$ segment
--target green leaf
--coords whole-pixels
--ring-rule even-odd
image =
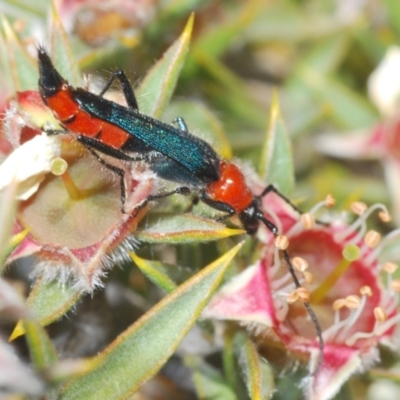
[[[152,243],[169,243],[176,244],[212,241],[236,235],[246,233],[241,229],[235,229],[227,228],[224,224],[208,219],[189,214],[183,214],[176,216],[166,217],[154,224],[149,226],[145,230],[136,232],[135,237],[141,241]]]
[[[295,75],[302,75],[302,69],[304,68],[317,71],[321,75],[326,75],[336,70],[346,55],[349,44],[349,35],[344,32],[340,34],[336,34],[326,39],[314,46],[310,52],[304,57],[296,68]]]
[[[5,39],[5,47],[2,51],[7,53],[5,58],[8,62],[7,70],[8,70],[12,79],[13,91],[22,91],[30,89],[37,89],[38,75],[37,67],[32,59],[27,53],[24,45],[20,42],[12,28],[6,19],[3,16],[2,22]],[[11,83],[6,81],[8,79],[4,79],[4,82]]]
[[[271,398],[274,392],[275,388],[272,368],[266,361],[260,357],[254,344],[245,334],[239,333],[235,339],[236,354],[238,354],[239,364],[242,369],[242,376],[244,377],[250,400],[265,400]]]
[[[219,285],[232,259],[243,245],[239,244],[217,260],[202,270],[161,301],[121,335],[106,349],[97,358],[102,364],[92,372],[71,382],[66,386],[61,394],[61,399],[88,400],[92,399],[101,400],[107,400],[127,398],[137,390],[141,385],[155,374],[173,353],[183,338],[191,328],[214,292]]]
[[[234,343],[235,331],[226,329],[224,333],[223,342],[224,343],[223,348],[223,367],[224,375],[231,388],[236,391],[238,379],[237,363],[235,362],[234,347]]]
[[[337,123],[342,129],[356,129],[362,127],[369,127],[376,123],[378,119],[377,113],[368,101],[357,93],[341,83],[338,79],[330,78],[326,78],[317,89],[315,93],[319,102],[324,103],[327,110],[326,116],[329,117]]]
[[[54,2],[51,2],[51,13],[52,21],[50,37],[53,61],[61,75],[68,80],[71,85],[78,86],[81,84],[82,80],[77,61],[74,58],[67,34],[63,26],[59,15],[55,6]]]
[[[161,0],[158,5],[159,12],[162,17],[167,18],[173,16],[178,16],[187,14],[193,11],[204,3],[204,0]]]
[[[66,359],[58,362],[45,371],[46,380],[54,385],[56,385],[64,382],[78,377],[88,373],[99,366],[99,362],[94,358],[89,358],[87,359]],[[55,395],[51,397],[45,399],[55,399],[59,396]]]
[[[259,173],[263,180],[269,184],[273,184],[280,192],[286,196],[290,197],[294,187],[294,169],[292,157],[291,143],[282,119],[279,107],[277,92],[274,91],[272,98],[265,144],[262,151],[261,160],[259,166]]]
[[[179,75],[185,60],[189,45],[194,21],[194,16],[192,13],[180,37],[175,42],[164,54],[162,58],[150,69],[137,91],[137,95],[141,112],[156,118],[160,118],[169,102],[176,85]]]
[[[44,20],[46,15],[46,11],[47,1],[43,1],[27,2],[23,0],[3,0],[2,2],[3,4],[1,9],[3,14],[7,14],[11,17],[16,17],[20,20],[23,20],[25,22],[29,22],[33,24],[37,23],[39,18]]]
[[[214,61],[227,51],[233,40],[237,37],[242,37],[244,30],[250,26],[262,6],[262,2],[258,0],[252,0],[244,2],[242,6],[237,9],[233,15],[229,16],[226,20],[216,24],[210,25],[211,27],[196,40],[193,46],[193,50],[188,60],[184,73],[185,75],[193,76],[195,73],[196,65],[205,54]]]
[[[45,326],[57,320],[73,307],[80,298],[82,294],[82,292],[69,284],[60,285],[56,280],[48,282],[43,279],[39,278],[36,282],[27,300],[28,307],[32,312],[40,325]],[[25,330],[22,323],[18,322],[10,338],[12,340],[25,333]]]
[[[39,369],[43,369],[49,367],[56,362],[58,358],[55,349],[46,332],[36,321],[32,320],[24,320],[23,324],[26,335],[28,345],[31,358],[35,366]]]
[[[195,385],[197,394],[199,399],[226,400],[237,400],[237,397],[233,391],[223,379],[218,371],[207,364],[203,363],[202,365],[196,368],[193,373],[193,381]]]
[[[302,45],[322,38],[334,34],[339,35],[343,29],[343,25],[339,24],[336,16],[332,14],[328,15],[314,10],[308,9],[301,2],[285,1],[278,1],[274,2],[264,2],[264,6],[258,14],[256,19],[245,33],[245,38],[254,46],[279,42],[291,45]],[[329,4],[329,2],[318,3],[320,4]]]
[[[177,286],[172,279],[169,278],[168,274],[164,272],[165,266],[163,263],[155,261],[142,259],[135,254],[130,251],[130,256],[135,263],[142,272],[154,283],[162,289],[167,293],[171,293]]]
[[[388,18],[393,28],[396,33],[398,38],[400,37],[400,2],[397,0],[385,0],[386,7],[387,11],[386,15]]]
[[[14,179],[10,185],[6,186],[0,193],[0,219],[1,223],[0,228],[0,272],[3,270],[4,262],[15,247],[16,244],[18,244],[18,236],[14,242],[12,237],[10,241],[10,238],[15,215],[17,204],[15,197],[17,192],[18,186]]]

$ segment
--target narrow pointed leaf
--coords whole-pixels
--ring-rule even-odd
[[[180,216],[167,217],[142,231],[136,233],[135,237],[141,241],[152,243],[169,243],[178,244],[202,241],[212,241],[236,235],[246,233],[241,229],[234,229],[228,228],[223,224],[212,220],[199,217],[192,215],[178,215]]]
[[[387,12],[386,10],[386,14],[393,28],[396,33],[398,38],[400,37],[400,3],[396,0],[385,0],[384,2],[386,6]]]
[[[34,315],[40,325],[45,326],[59,319],[74,306],[81,296],[82,292],[72,286],[67,284],[61,285],[55,281],[47,282],[42,279],[38,279],[35,284],[27,300],[27,305]],[[19,321],[10,338],[13,339],[25,333],[25,330],[22,323]]]
[[[94,358],[88,358],[86,359],[69,359],[61,361],[52,366],[51,369],[46,370],[46,378],[50,383],[57,384],[76,378],[80,376],[88,373],[99,366],[99,362]]]
[[[0,194],[0,221],[2,222],[0,226],[0,243],[7,244],[0,246],[0,271],[2,271],[4,264],[6,259],[12,250],[13,244],[14,243],[10,243],[10,237],[14,220],[14,217],[17,204],[15,198],[17,191],[17,183],[15,182],[7,186]]]
[[[199,60],[199,54],[208,54],[210,58],[215,59],[219,58],[229,47],[233,41],[238,37],[243,37],[243,33],[251,24],[257,16],[262,6],[262,1],[256,0],[252,0],[241,3],[242,5],[235,13],[224,21],[213,25],[195,41],[191,54],[185,67],[185,75],[187,74],[191,76],[195,74],[196,65]]]
[[[162,263],[155,261],[142,259],[135,254],[130,251],[130,256],[135,263],[142,272],[154,283],[162,289],[167,293],[171,293],[177,286],[174,282],[162,269]]]
[[[9,63],[9,69],[12,79],[13,86],[14,91],[20,91],[37,88],[38,74],[37,68],[34,61],[28,54],[25,49],[25,48],[18,38],[7,20],[3,16],[2,21],[7,54],[7,59]]]
[[[242,80],[219,60],[211,57],[206,51],[203,52],[199,50],[195,55],[197,63],[203,67],[214,79],[224,87],[222,91],[218,84],[218,91],[223,93],[222,100],[222,106],[225,108],[229,107],[229,103],[235,104],[235,105],[239,111],[238,118],[244,117],[253,124],[257,124],[257,120],[261,118],[263,123],[265,118],[264,111],[254,99],[249,92],[247,87]]]
[[[193,374],[193,380],[195,385],[198,398],[202,399],[225,400],[237,400],[237,397],[233,391],[223,379],[217,370],[207,365],[204,364],[197,368],[196,368]]]
[[[275,389],[272,369],[267,362],[260,357],[254,344],[245,334],[239,333],[235,339],[236,352],[238,353],[239,363],[242,369],[242,376],[244,377],[249,396],[253,400],[265,400],[271,398]]]
[[[105,350],[97,358],[102,362],[99,368],[88,374],[73,381],[65,387],[61,395],[61,399],[87,400],[92,399],[101,400],[105,399],[109,400],[127,398],[133,393],[147,380],[155,374],[173,353],[180,342],[194,324],[201,312],[220,283],[231,261],[243,244],[239,244],[217,260],[191,278],[171,294],[167,296],[120,336]]]
[[[140,105],[140,109],[144,114],[152,116],[156,118],[160,118],[169,102],[176,85],[180,72],[184,63],[189,46],[194,20],[194,16],[192,13],[181,35],[175,43],[165,52],[163,56],[150,70],[141,84],[137,92]]]
[[[23,324],[26,335],[28,345],[31,358],[35,366],[39,369],[43,369],[49,367],[57,361],[57,355],[55,349],[46,332],[36,321],[32,320],[25,320]]]
[[[68,80],[71,85],[78,86],[81,84],[81,75],[79,70],[77,61],[74,59],[73,55],[66,31],[63,26],[53,1],[51,3],[51,13],[52,21],[50,37],[51,39],[51,52],[58,70],[62,76]]]
[[[376,123],[378,119],[377,113],[369,102],[361,95],[343,84],[338,79],[326,77],[322,82],[315,78],[313,85],[317,84],[315,94],[317,101],[325,105],[330,111],[326,116],[332,119],[340,127],[344,129],[356,129],[362,127],[368,128]]]
[[[277,187],[282,194],[290,197],[294,187],[294,169],[292,157],[291,143],[283,122],[279,107],[277,92],[273,92],[266,138],[264,147],[262,153],[259,169],[259,173],[264,181]]]
[[[326,75],[334,71],[346,56],[350,42],[350,38],[347,33],[343,32],[340,34],[334,34],[312,48],[302,60],[297,69],[301,71],[304,67],[318,71],[322,75]],[[301,75],[301,72],[297,72]]]

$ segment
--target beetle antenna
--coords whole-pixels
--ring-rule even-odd
[[[317,365],[315,369],[311,375],[314,376],[318,373],[322,365],[324,356],[324,342],[322,334],[322,329],[317,317],[309,302],[303,302],[304,305],[315,327],[317,335],[319,342],[319,353]],[[295,285],[297,289],[298,288],[302,287],[296,274],[289,255],[288,251],[284,249],[281,249],[284,258]],[[277,237],[278,235],[278,231],[277,227],[260,212],[258,215],[258,219],[261,220],[274,236]]]

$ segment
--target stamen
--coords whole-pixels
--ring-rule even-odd
[[[298,300],[303,303],[308,303],[310,300],[310,293],[307,289],[303,287],[298,287],[296,291],[298,295]]]
[[[307,284],[312,284],[314,280],[313,274],[312,273],[308,271],[304,271],[303,274],[304,279]]]
[[[350,207],[351,211],[357,215],[361,216],[367,209],[368,208],[366,204],[363,202],[357,201],[359,202],[353,202]]]
[[[397,293],[399,293],[400,291],[400,279],[396,279],[391,281],[390,286],[391,290]]]
[[[299,297],[299,296],[296,289],[295,291],[291,292],[286,298],[286,300],[288,304],[292,304],[298,301]]]
[[[315,218],[313,214],[309,213],[305,213],[301,215],[300,220],[302,224],[305,229],[310,229],[314,227],[315,223]]]
[[[385,311],[382,307],[375,307],[374,310],[374,316],[377,322],[380,323],[385,322],[387,319],[387,315]]]
[[[379,209],[387,213],[388,213],[386,206],[382,204],[378,203],[377,203],[367,209],[363,214],[344,230],[338,234],[336,234],[337,240],[342,241],[351,234],[353,234],[358,228],[364,224],[366,220],[371,214],[373,212],[378,209]]]
[[[360,293],[361,295],[371,297],[373,294],[372,290],[370,286],[365,285],[360,288]]]
[[[283,286],[286,282],[290,280],[291,285],[293,285],[293,282],[292,282],[290,273],[286,272],[283,276],[278,279],[273,279],[272,282],[272,286],[274,290],[282,290]]]
[[[388,319],[384,322],[377,325],[375,331],[375,335],[379,336],[383,334],[388,331],[391,327],[399,322],[400,318],[400,314],[397,314],[392,317]]]
[[[381,221],[386,223],[391,221],[392,219],[391,215],[386,211],[382,211],[378,213],[378,215]]]
[[[385,262],[382,266],[382,270],[387,273],[390,274],[391,274],[395,273],[398,268],[398,265],[392,262]]]
[[[346,299],[342,298],[335,300],[332,306],[332,307],[334,311],[338,311],[342,308],[346,306]]]
[[[357,295],[351,295],[346,297],[346,306],[351,310],[352,310],[348,318],[345,320],[346,322],[344,329],[341,331],[337,337],[337,341],[340,342],[345,341],[349,330],[353,327],[355,323],[360,316],[363,310],[366,303],[366,296],[362,296],[361,300]]]
[[[381,239],[381,235],[377,231],[371,230],[369,231],[368,231],[364,238],[364,241],[367,246],[371,248],[374,248],[380,243]]]
[[[321,302],[325,296],[335,284],[344,274],[350,266],[353,261],[357,260],[360,254],[359,248],[357,246],[350,244],[345,247],[342,253],[343,257],[344,257],[325,280],[312,292],[312,303],[317,304]]]
[[[360,307],[361,303],[361,302],[360,298],[356,295],[350,295],[346,297],[345,302],[346,307],[347,307],[350,309],[357,309]]]
[[[289,245],[289,241],[286,235],[277,235],[274,241],[275,246],[280,250],[286,250]]]
[[[69,197],[73,200],[78,200],[81,198],[81,194],[79,190],[73,181],[72,177],[68,171],[61,175],[61,178],[68,193]]]
[[[308,264],[306,260],[300,257],[293,257],[292,260],[292,264],[295,270],[302,272],[306,271],[307,268],[308,270]]]
[[[375,260],[376,260],[378,256],[382,250],[391,240],[396,239],[399,235],[400,237],[400,229],[395,229],[388,234],[382,239],[377,247],[369,254],[365,260],[368,264],[369,264]]]
[[[325,200],[318,203],[313,207],[312,207],[308,213],[301,214],[299,221],[296,222],[287,232],[287,236],[295,235],[301,227],[308,229],[312,228],[315,224],[315,219],[314,214],[320,209],[326,206],[326,198]],[[334,205],[334,200],[333,203]]]
[[[289,294],[286,299],[287,303],[292,304],[297,301],[304,303],[308,303],[310,298],[310,294],[308,290],[302,287],[299,287],[294,291]]]
[[[311,214],[313,215],[319,210],[324,207],[331,207],[335,204],[335,200],[331,195],[328,195],[324,200],[319,202],[310,209],[307,214]],[[334,203],[331,206],[327,205],[327,199],[329,204]],[[333,201],[329,200],[328,197],[329,196],[333,199]],[[329,202],[330,201],[330,203]]]
[[[328,194],[325,199],[324,202],[325,207],[329,208],[333,207],[336,203],[336,199],[330,194]]]
[[[347,332],[354,323],[359,316],[364,306],[365,300],[365,296],[363,296],[363,300],[360,301],[359,296],[351,295],[353,296],[348,296],[344,299],[341,298],[334,301],[332,307],[335,311],[334,324],[327,329],[323,332],[323,337],[325,341],[329,340],[333,340],[338,333],[339,335],[335,341],[342,341],[342,338]],[[341,321],[339,313],[340,309],[344,307],[354,306],[358,303],[357,309],[353,310],[350,309],[350,313],[348,317]]]
[[[357,332],[355,333],[345,341],[345,344],[349,346],[353,346],[357,340],[362,339],[370,338],[376,336],[380,336],[379,331],[385,332],[390,328],[389,324],[393,325],[397,319],[398,315],[390,319],[388,324],[383,324],[387,319],[387,312],[381,307],[376,307],[374,310],[374,315],[376,322],[372,332],[368,333],[364,332]],[[362,309],[364,306],[366,297],[364,296],[362,300],[363,304],[362,307],[359,307],[358,310]],[[359,290],[365,290],[368,292],[370,291],[364,287]],[[384,329],[382,329],[382,325],[386,325]],[[356,311],[355,314],[357,313],[360,314],[360,311]],[[341,332],[341,336],[343,336],[343,332]],[[344,330],[345,332],[348,328]]]

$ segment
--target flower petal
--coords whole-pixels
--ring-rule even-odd
[[[337,346],[329,343],[324,350],[324,361],[322,366],[317,375],[306,378],[303,382],[307,400],[327,400],[332,398],[339,390],[343,384],[350,376],[356,372],[361,372],[364,368],[365,364],[370,364],[373,362],[378,361],[379,357],[378,352],[376,348],[370,348],[368,353],[364,354],[357,349],[345,346]],[[317,361],[318,353],[316,352],[312,355],[313,361]],[[309,365],[313,368],[313,362]]]
[[[400,91],[400,76],[399,72],[400,66],[400,46],[391,46],[387,51],[384,58],[374,72],[369,76],[368,85],[369,95],[382,114],[382,115],[389,116],[393,115],[396,111],[399,103]]]
[[[202,314],[202,318],[208,318],[237,320],[243,322],[257,323],[271,327],[273,324],[274,315],[275,311],[268,280],[266,274],[266,270],[263,263],[260,262],[248,268],[225,285],[213,298]]]
[[[13,181],[18,182],[17,199],[22,200],[26,200],[34,194],[47,173],[51,170],[52,161],[61,154],[61,141],[56,137],[51,137],[44,133],[33,138],[33,139],[23,144],[11,153],[0,166],[0,191]]]

